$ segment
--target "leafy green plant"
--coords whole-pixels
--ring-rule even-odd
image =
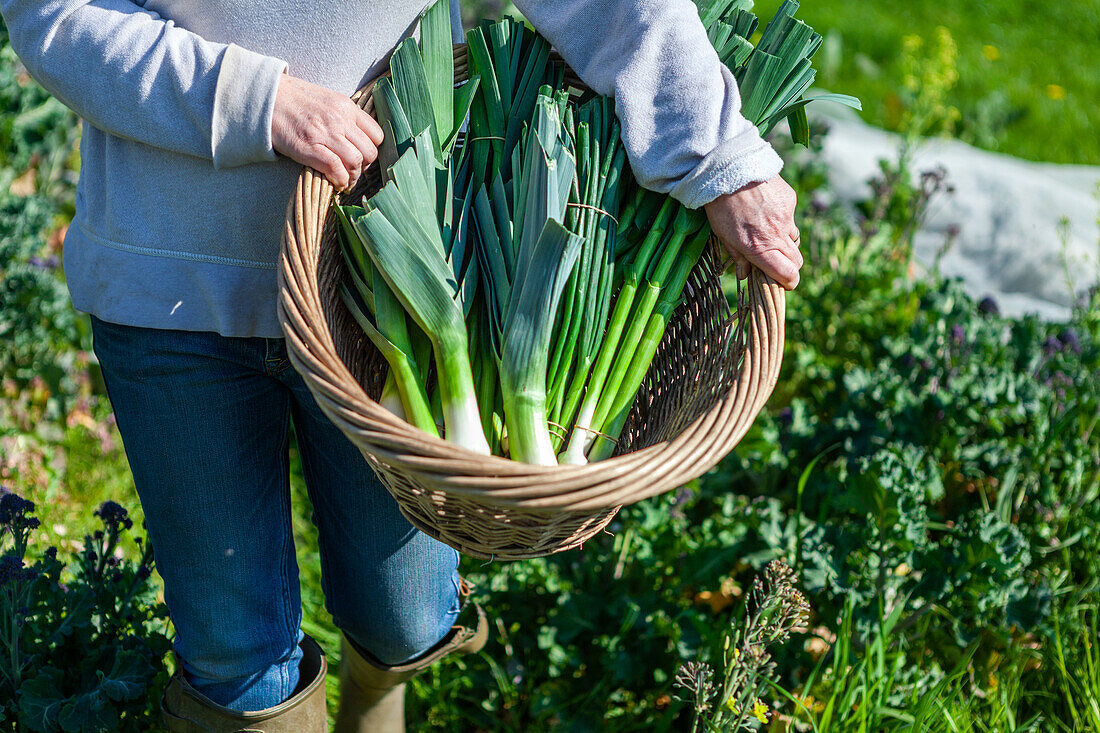
[[[36,193],[60,200],[71,199],[76,181],[75,166],[76,150],[79,128],[76,115],[32,80],[8,43],[6,28],[0,20],[0,107],[6,112],[0,119],[0,190],[7,191],[17,178],[20,183],[16,187],[28,193]]]
[[[68,568],[51,546],[30,562],[31,538],[40,521],[33,515],[34,504],[9,491],[0,496],[0,525],[5,548],[0,560],[0,713],[7,724],[38,733],[149,730],[159,694],[168,676],[163,660],[170,647],[165,631],[167,611],[150,581],[153,551],[147,541],[137,540],[143,551],[137,561],[119,557],[120,544],[133,525],[124,508],[107,501],[96,512],[104,527],[86,538]]]
[[[52,200],[41,196],[19,197],[0,193],[0,340],[6,345],[0,352],[0,378],[14,379],[23,386],[36,377],[44,379],[54,393],[60,392],[71,363],[71,356],[80,342],[79,318],[73,310],[64,283],[56,276],[60,261],[47,245],[47,233],[57,225],[58,208]]]
[[[72,309],[63,281],[59,278],[61,234],[74,209],[79,124],[76,116],[31,79],[8,43],[6,27],[0,21],[0,107],[6,111],[0,121],[0,344],[0,379],[16,379],[22,387],[35,377],[43,378],[55,395],[72,386],[62,384],[71,368],[71,355],[86,336],[81,319]]]

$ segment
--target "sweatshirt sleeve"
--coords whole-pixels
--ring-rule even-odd
[[[88,123],[111,134],[169,150],[208,159],[221,168],[276,159],[271,140],[271,120],[277,86],[286,63],[235,45],[210,42],[129,0],[0,0],[0,9],[8,29],[11,44],[32,77]]]
[[[613,97],[625,147],[635,175],[643,186],[670,195],[693,209],[750,184],[767,180],[780,173],[782,160],[740,111],[741,102],[735,78],[716,56],[692,0],[514,0],[517,7],[552,44],[586,84],[599,93]]]

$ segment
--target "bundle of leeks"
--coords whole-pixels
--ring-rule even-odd
[[[711,234],[703,214],[638,187],[623,206],[625,189],[632,183],[610,99],[592,96],[578,103],[563,88],[563,69],[551,62],[548,43],[516,20],[482,24],[467,34],[470,80],[455,88],[446,3],[440,0],[424,11],[419,44],[410,39],[400,45],[391,59],[391,78],[381,78],[374,88],[375,110],[387,137],[379,152],[385,185],[361,206],[337,206],[352,287],[341,290],[345,304],[390,365],[381,400],[386,407],[423,430],[478,452],[546,466],[609,457],[687,281]],[[803,94],[814,78],[809,62],[821,39],[793,15],[798,3],[786,1],[754,50],[748,40],[757,25],[749,0],[718,0],[701,13],[711,39],[740,82],[747,115],[765,132],[786,116],[796,139],[806,138]]]

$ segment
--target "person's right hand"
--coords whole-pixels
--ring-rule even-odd
[[[376,121],[347,97],[324,87],[284,74],[278,86],[272,120],[272,141],[275,151],[320,172],[339,190],[351,189],[365,168],[378,157],[377,146],[383,141],[383,133]]]
[[[718,197],[704,207],[713,230],[731,256],[739,278],[747,277],[752,264],[788,290],[795,288],[799,281],[799,270],[804,263],[800,249],[800,234],[794,219],[797,193],[781,177],[776,176],[768,181],[751,184],[734,193]]]

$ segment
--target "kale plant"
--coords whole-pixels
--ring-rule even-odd
[[[71,370],[73,356],[81,337],[81,319],[72,308],[64,282],[58,276],[59,258],[47,244],[47,233],[58,223],[58,206],[45,196],[19,197],[0,193],[0,342],[6,345],[0,352],[0,379],[11,379],[24,386],[37,377],[43,379],[55,395],[61,393]]]
[[[155,705],[167,676],[163,659],[171,646],[165,634],[167,611],[151,581],[153,551],[147,540],[135,539],[142,552],[136,561],[124,558],[119,546],[133,527],[125,509],[113,502],[104,502],[96,512],[104,527],[85,539],[67,567],[54,546],[32,560],[31,539],[40,522],[34,515],[34,503],[6,490],[0,498],[0,524],[4,551],[0,559],[0,720],[5,726],[38,733],[146,732],[154,723]]]

